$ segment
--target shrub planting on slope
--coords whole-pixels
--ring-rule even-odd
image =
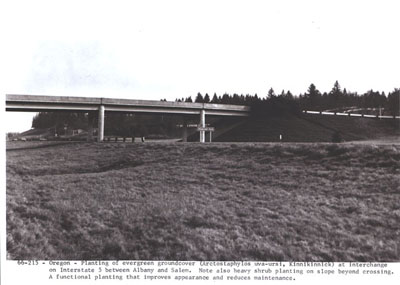
[[[298,116],[288,115],[280,117],[250,118],[243,124],[215,138],[215,141],[226,142],[278,142],[281,134],[284,142],[331,142],[333,134],[339,133],[345,141],[361,140],[392,136],[400,136],[400,120],[386,119],[381,120],[377,119],[337,116],[313,115],[304,115]]]

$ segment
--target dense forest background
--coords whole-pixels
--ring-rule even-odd
[[[388,94],[371,90],[363,94],[348,91],[336,81],[330,92],[320,92],[315,85],[311,84],[305,93],[294,95],[289,91],[282,90],[278,95],[271,87],[263,98],[255,94],[224,94],[219,96],[215,93],[211,96],[207,93],[203,95],[199,92],[196,97],[179,98],[174,101],[178,102],[189,102],[246,105],[250,106],[254,116],[284,116],[288,114],[301,115],[301,110],[328,111],[348,111],[362,113],[370,113],[394,116],[398,116],[400,107],[400,89],[396,88]],[[182,117],[175,115],[139,114],[108,113],[105,128],[106,135],[132,136],[133,135],[144,136],[157,134],[162,135],[173,134],[178,124],[182,124]],[[32,128],[39,129],[47,128],[52,130],[56,133],[62,133],[69,129],[88,129],[89,123],[96,124],[96,117],[91,118],[85,113],[57,112],[42,112],[33,117]],[[193,122],[197,122],[197,118],[193,118]]]

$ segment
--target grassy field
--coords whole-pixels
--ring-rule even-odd
[[[9,259],[76,259],[221,260],[344,261],[400,261],[400,145],[302,144],[256,144],[252,143],[176,144],[148,143],[140,144],[106,143],[101,144],[69,143],[48,145],[43,142],[12,142],[7,144],[7,250]]]

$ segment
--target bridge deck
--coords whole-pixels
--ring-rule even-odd
[[[200,114],[201,110],[205,110],[208,115],[217,115],[244,116],[248,115],[249,110],[249,106],[223,104],[203,103],[172,102],[149,100],[123,99],[105,98],[83,97],[55,96],[26,95],[6,94],[6,111],[45,111],[60,110],[83,111],[94,111],[99,109],[99,106],[103,105],[106,111],[133,112],[164,113],[189,114]]]

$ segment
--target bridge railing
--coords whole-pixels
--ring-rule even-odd
[[[348,113],[339,112],[335,112],[317,111],[313,111],[303,110],[303,113],[308,114],[327,115],[347,116],[356,117],[372,118],[387,119],[400,119],[400,116],[388,116],[376,115],[372,115],[356,113],[352,113],[348,112]]]

